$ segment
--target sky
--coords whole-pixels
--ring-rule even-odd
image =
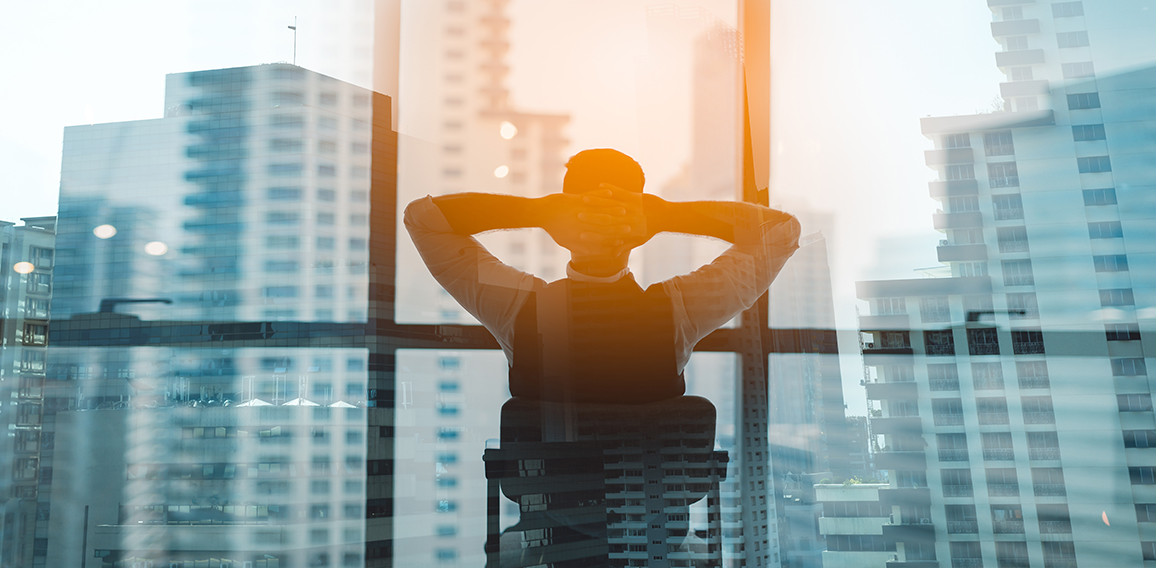
[[[919,117],[972,113],[989,109],[1001,79],[992,54],[998,48],[989,31],[991,13],[983,0],[888,0],[882,3],[853,0],[775,0],[772,15],[772,202],[789,209],[809,212],[815,221],[804,232],[823,231],[830,248],[838,327],[851,331],[855,326],[855,280],[920,277],[914,269],[936,265],[934,247],[941,235],[932,230],[930,216],[938,206],[926,194],[933,172],[923,165],[923,153],[932,143],[919,133]],[[55,214],[63,127],[71,125],[161,117],[165,73],[286,61],[293,59],[293,32],[286,28],[298,18],[297,64],[358,84],[370,85],[372,36],[364,14],[373,0],[168,0],[111,0],[99,2],[14,2],[0,23],[0,76],[5,78],[0,115],[0,220]],[[571,113],[571,149],[611,146],[635,153],[647,170],[650,187],[661,187],[685,163],[690,143],[689,70],[669,80],[686,83],[659,100],[643,100],[647,47],[645,10],[656,5],[700,6],[727,23],[736,19],[732,1],[510,0],[509,85],[514,103],[522,110]],[[402,55],[421,48],[427,34],[409,27],[403,35]],[[672,118],[658,129],[644,118],[660,112]],[[403,26],[418,1],[403,0]],[[843,368],[845,381],[859,375],[852,361]],[[403,97],[401,131],[408,129]]]

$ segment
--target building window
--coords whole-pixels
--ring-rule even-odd
[[[948,434],[936,434],[939,461],[968,461],[968,456],[966,434],[962,433],[952,433]]]
[[[970,137],[968,133],[962,133],[960,134],[956,134],[948,135],[943,138],[943,148],[970,148]]]
[[[1137,516],[1137,522],[1156,522],[1156,504],[1146,504],[1138,503],[1135,505]]]
[[[946,497],[967,497],[972,496],[973,488],[971,473],[970,469],[941,469],[941,477],[944,495]]]
[[[932,405],[933,423],[937,426],[957,426],[963,424],[963,412],[961,399],[955,398],[947,399],[932,399]]]
[[[1022,361],[1016,362],[1017,376],[1020,389],[1050,388],[1050,384],[1046,361]]]
[[[1036,294],[1031,292],[1027,293],[1010,293],[1006,294],[1009,319],[1035,319],[1039,318],[1039,312]]]
[[[999,247],[1000,253],[1023,252],[1028,252],[1029,248],[1026,227],[1003,227],[997,228],[997,240]]]
[[[953,566],[982,566],[982,554],[980,543],[975,541],[966,541],[962,542],[950,542],[950,550]],[[969,524],[975,524],[975,517],[974,506],[966,506],[971,508],[971,518]],[[948,533],[954,532],[958,533],[964,531],[951,531],[952,522],[949,517],[948,526]],[[948,506],[951,507],[966,507],[964,506]],[[973,533],[979,531],[968,531]]]
[[[1001,131],[1003,132],[985,133],[984,140],[985,156],[991,156],[1012,155],[1015,153],[1012,135],[1012,131]],[[1030,79],[1030,66],[1028,69],[1028,79]]]
[[[1138,324],[1129,324],[1105,324],[1106,341],[1132,341],[1141,339]]]
[[[1092,62],[1065,63],[1061,65],[1062,73],[1064,78],[1077,78],[1094,77],[1094,70]]]
[[[299,223],[300,217],[299,213],[295,211],[270,211],[266,213],[266,223],[273,225],[283,225],[287,226],[296,225]]]
[[[1093,239],[1104,238],[1122,238],[1122,224],[1118,221],[1110,221],[1106,222],[1096,222],[1088,223],[1089,233],[1089,237]]]
[[[1045,353],[1042,331],[1038,330],[1012,330],[1011,334],[1012,338],[1013,353],[1017,355],[1036,354],[1041,354]]]
[[[1090,238],[1118,238],[1122,237],[1122,227],[1120,222],[1114,221],[1110,222],[1088,223]]]
[[[928,373],[931,391],[959,391],[958,371],[955,364],[928,364]]]
[[[1153,408],[1150,394],[1123,394],[1117,396],[1118,406],[1119,412],[1138,412],[1151,411]]]
[[[980,277],[988,275],[986,262],[966,262],[964,263],[957,263],[958,274],[962,277]]]
[[[1113,376],[1142,376],[1146,375],[1146,366],[1144,358],[1115,358],[1110,360]]]
[[[1031,396],[1021,398],[1022,410],[1025,424],[1054,424],[1055,422],[1053,402],[1050,396]]]
[[[1097,156],[1095,157],[1077,158],[1079,173],[1100,173],[1112,171],[1109,156]]]
[[[1099,189],[1083,190],[1084,206],[1113,205],[1117,203],[1116,194],[1114,188]]]
[[[299,176],[302,171],[302,165],[298,163],[276,163],[269,165],[267,170],[269,175],[272,177],[286,177]]]
[[[1128,271],[1129,269],[1126,255],[1121,254],[1119,255],[1098,255],[1093,257],[1095,272],[1113,272]]]
[[[1014,496],[1019,495],[1019,489],[1016,468],[988,468],[985,472],[989,496]],[[993,520],[1014,521],[1018,519],[1021,523],[1017,530],[1013,525],[1010,530],[1002,531],[996,526],[995,533],[1006,532],[1022,532],[1022,515],[1019,504],[1009,506],[993,506]],[[995,511],[996,507],[1006,507],[1010,511],[1005,511],[1001,514]]]
[[[980,425],[991,424],[1008,424],[1008,411],[1006,399],[1002,397],[993,397],[989,398],[980,398],[976,399],[977,413]]]
[[[950,310],[947,297],[925,297],[920,300],[920,309],[922,321],[926,323],[947,322],[951,320]]]
[[[1014,7],[1003,8],[1001,11],[1001,17],[1002,21],[1006,21],[1023,20],[1023,14],[1022,7],[1016,6]]]
[[[1060,460],[1060,455],[1058,441],[1058,437],[1056,432],[1027,432],[1026,434],[1030,460]]]
[[[988,163],[989,184],[992,188],[1015,187],[1019,186],[1018,170],[1015,162],[1007,162],[1003,163]]]
[[[965,165],[951,165],[946,167],[946,174],[947,180],[970,180],[975,179],[974,168],[972,164],[967,164]]]
[[[1011,194],[1007,195],[993,195],[992,198],[995,220],[1004,220],[1023,219],[1023,212],[1022,199],[1019,194]]]
[[[976,356],[981,355],[999,355],[998,335],[996,328],[973,328],[967,330],[967,335],[970,355]]]
[[[1062,32],[1056,34],[1058,46],[1060,48],[1074,48],[1088,46],[1089,42],[1087,31],[1076,31],[1074,32]]]
[[[925,351],[927,355],[932,356],[942,355],[951,356],[955,354],[952,330],[924,331],[924,335]]]
[[[1089,93],[1073,94],[1067,95],[1067,99],[1069,110],[1078,110],[1085,109],[1100,108],[1101,106],[1098,92]]]
[[[1087,141],[1106,140],[1106,134],[1103,124],[1094,124],[1092,125],[1078,125],[1072,126],[1073,136],[1074,141]]]
[[[272,187],[267,189],[267,199],[274,201],[296,201],[300,200],[302,193],[301,187]]]
[[[954,213],[979,211],[979,201],[977,196],[960,196],[956,197],[950,197],[947,202],[949,211]]]
[[[1010,36],[1005,39],[1005,51],[1017,51],[1029,49],[1028,41],[1026,36]]]
[[[1034,80],[1032,67],[1028,66],[1023,66],[1019,67],[1011,67],[1011,82],[1027,81]]]
[[[1081,1],[1054,3],[1052,3],[1053,17],[1057,18],[1081,16],[1084,14]]]
[[[975,390],[1004,390],[1004,385],[1002,366],[1000,363],[972,363],[971,367],[974,386]]]
[[[1130,480],[1132,485],[1152,485],[1156,484],[1156,468],[1149,466],[1143,466],[1139,467],[1129,467]]]
[[[1135,305],[1134,295],[1132,289],[1108,289],[1099,291],[1101,306],[1105,307],[1112,306],[1122,306]]]
[[[1005,461],[1014,460],[1014,452],[1012,442],[1012,437],[1010,432],[997,432],[995,433],[982,433],[982,438],[983,456],[985,461]]]
[[[1123,433],[1124,448],[1147,448],[1156,447],[1156,430],[1124,430]]]

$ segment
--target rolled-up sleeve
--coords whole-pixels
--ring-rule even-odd
[[[695,344],[708,334],[725,324],[738,314],[754,305],[757,300],[769,287],[788,259],[798,248],[800,225],[793,216],[788,219],[765,223],[757,228],[757,238],[741,239],[712,262],[688,274],[665,281],[663,285],[671,299],[674,311],[677,356],[680,369],[688,361]]]
[[[507,356],[511,357],[515,317],[531,292],[544,285],[544,281],[501,262],[474,237],[455,233],[437,205],[428,195],[409,204],[404,213],[404,224],[425,264],[439,284],[467,311],[486,327],[496,338]]]

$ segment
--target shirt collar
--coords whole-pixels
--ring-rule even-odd
[[[630,267],[625,267],[617,273],[612,275],[603,277],[593,276],[581,273],[574,269],[569,261],[566,266],[566,274],[571,280],[588,283],[613,283],[618,281],[630,274]]]

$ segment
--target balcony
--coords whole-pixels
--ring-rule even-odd
[[[972,195],[978,194],[978,182],[974,179],[968,179],[964,180],[936,181],[929,182],[929,190],[931,197],[937,198]]]
[[[946,229],[965,228],[980,227],[984,225],[981,212],[960,212],[958,213],[938,213],[933,215],[933,224],[935,229],[940,230]]]
[[[1049,82],[1046,80],[1032,80],[1030,81],[1025,81],[1005,82],[1000,84],[1002,97],[1030,96],[1043,95],[1049,93]]]
[[[1071,534],[1072,532],[1071,522],[1067,520],[1039,520],[1039,526],[1040,532],[1044,534]]]
[[[990,23],[993,37],[997,38],[1012,35],[1023,35],[1040,33],[1039,19],[1025,19],[1021,20],[1014,20],[995,22]]]
[[[1072,558],[1057,558],[1045,556],[1044,559],[1044,568],[1078,568],[1077,565],[1076,559]],[[1145,562],[1145,566],[1150,563]],[[1027,566],[1026,562],[1023,566]]]
[[[1058,447],[1054,448],[1029,448],[1029,460],[1060,460],[1060,451]]]
[[[1024,534],[1024,524],[1022,520],[997,520],[993,522],[993,532],[996,534]]]
[[[972,485],[942,485],[944,497],[972,497],[974,492]]]
[[[974,342],[969,344],[969,353],[974,356],[983,355],[998,355],[1000,354],[998,342],[982,343]]]
[[[939,461],[968,461],[968,451],[965,449],[938,449],[938,455]]]
[[[1029,246],[1028,241],[1014,240],[1016,241],[999,241],[998,246],[1001,253],[1029,252]]]
[[[1017,174],[1013,176],[1005,176],[989,177],[989,187],[994,188],[998,188],[1019,187],[1019,179]]]
[[[1040,341],[1013,341],[1013,353],[1018,355],[1031,354],[1045,354],[1044,342]]]
[[[1064,484],[1033,484],[1033,491],[1035,496],[1053,497],[1060,496],[1066,496],[1066,488]]]
[[[954,344],[925,344],[925,354],[931,356],[954,356],[955,354]]]
[[[948,520],[947,525],[947,532],[950,534],[978,534],[978,523],[974,520]]]
[[[1007,413],[991,412],[986,412],[977,414],[980,425],[1005,425],[1009,423],[1008,417]]]
[[[988,259],[987,248],[984,244],[959,244],[957,245],[942,245],[937,247],[937,257],[940,262],[965,261],[982,261]]]
[[[1041,49],[1032,49],[1030,50],[1024,50],[997,52],[995,55],[997,66],[1001,68],[1015,66],[1041,64],[1045,62],[1044,51]]]
[[[999,377],[992,378],[974,378],[974,388],[977,390],[1004,390],[1004,383],[1003,379]]]
[[[1018,379],[1019,389],[1043,389],[1050,388],[1050,381],[1048,377],[1023,377]]]
[[[1014,208],[1010,207],[1004,208],[998,207],[994,209],[994,216],[996,221],[1009,220],[1018,220],[1023,219],[1023,209],[1018,207]]]
[[[982,558],[952,558],[951,563],[951,568],[984,568]]]
[[[959,391],[959,383],[958,379],[932,379],[929,381],[930,391]]]
[[[1025,424],[1055,424],[1055,419],[1054,412],[1030,412],[1026,411],[1023,413]]]
[[[985,461],[1007,461],[1014,460],[1014,450],[1010,448],[992,448],[992,449],[983,449],[983,456]]]
[[[988,483],[988,492],[989,496],[1017,496],[1020,494],[1018,484],[1006,483]],[[1022,527],[1022,521],[1019,521],[1021,526],[1020,530],[1017,532],[1023,532]]]
[[[928,166],[934,166],[948,164],[969,164],[974,162],[974,152],[972,148],[968,147],[966,148],[950,148],[925,151],[925,164]]]
[[[935,426],[957,426],[963,424],[963,414],[947,413],[949,414],[933,414],[933,421]],[[953,390],[958,390],[958,382],[956,382],[956,388]]]

